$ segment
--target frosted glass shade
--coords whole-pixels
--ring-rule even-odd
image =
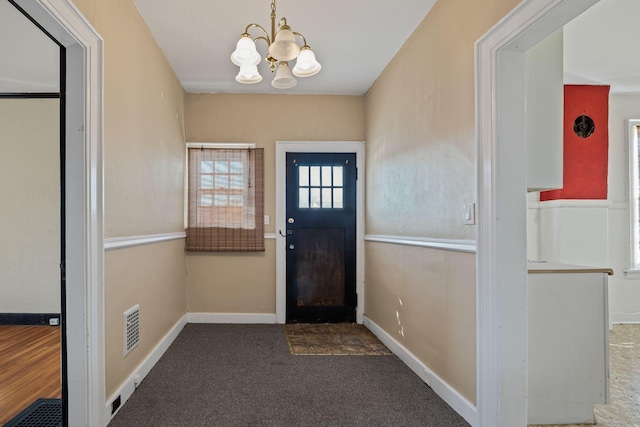
[[[295,37],[289,26],[283,25],[276,34],[275,39],[269,47],[269,54],[278,61],[287,61],[295,59],[298,55],[300,51],[300,48],[296,42]]]
[[[231,61],[238,66],[248,66],[257,65],[261,60],[261,56],[257,51],[255,43],[250,36],[243,34],[237,44],[236,49],[231,56]]]
[[[297,58],[296,64],[292,71],[295,76],[302,77],[309,77],[314,75],[318,73],[321,69],[321,64],[317,62],[315,55],[307,46],[301,50]]]
[[[245,66],[241,66],[238,74],[235,79],[240,83],[247,84],[252,84],[260,82],[262,78],[257,69],[257,65],[249,65]]]
[[[296,85],[297,83],[296,79],[293,76],[291,70],[286,61],[280,62],[274,78],[271,84],[274,88],[281,89],[287,89],[292,87]]]

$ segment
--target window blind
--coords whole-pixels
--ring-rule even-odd
[[[195,148],[191,146],[188,150],[188,215],[186,234],[187,251],[228,252],[247,252],[264,251],[264,149]]]

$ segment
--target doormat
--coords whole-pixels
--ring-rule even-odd
[[[290,350],[292,355],[392,355],[391,351],[379,341],[377,337],[362,325],[356,324],[286,324],[284,327]]]
[[[62,427],[62,404],[61,399],[37,399],[35,402],[3,426],[6,427]]]

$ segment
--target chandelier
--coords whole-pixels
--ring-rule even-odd
[[[236,81],[246,84],[252,84],[260,82],[262,78],[258,71],[257,66],[261,62],[261,57],[256,48],[256,41],[261,40],[265,41],[268,47],[268,53],[265,59],[269,62],[271,71],[276,73],[271,85],[276,89],[287,89],[295,86],[297,82],[294,76],[301,77],[309,77],[318,73],[322,69],[301,33],[293,32],[287,23],[286,18],[281,18],[276,31],[276,0],[271,1],[271,35],[261,26],[254,23],[248,25],[237,44],[236,49],[231,56],[231,61],[241,69],[236,77]],[[258,28],[264,34],[254,38],[249,33],[250,28]],[[289,66],[289,61],[293,61],[296,58],[296,63],[292,70]],[[296,36],[302,40],[303,45],[299,46],[296,40]]]

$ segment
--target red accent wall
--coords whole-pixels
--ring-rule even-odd
[[[564,131],[563,140],[564,148],[563,171],[563,189],[540,192],[540,201],[563,199],[607,199],[608,165],[608,112],[609,86],[573,85],[564,85]],[[592,118],[595,124],[594,132],[587,138],[578,137],[573,130],[574,120],[581,115],[586,115]]]

